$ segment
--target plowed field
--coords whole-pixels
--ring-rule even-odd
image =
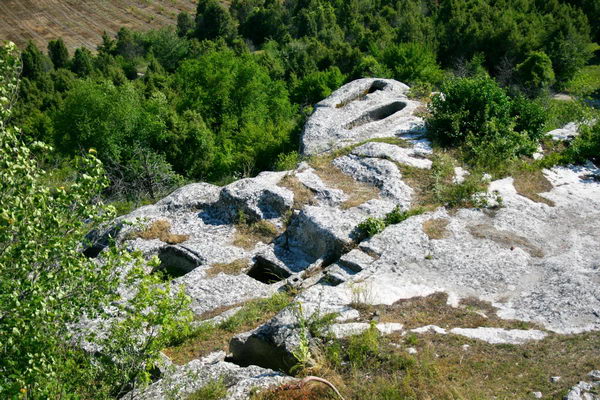
[[[104,31],[114,35],[122,26],[137,30],[155,29],[167,25],[175,24],[178,12],[185,11],[195,14],[196,0],[0,0],[0,40],[10,40],[23,47],[29,39],[37,44],[40,49],[45,49],[49,40],[62,37],[71,51],[78,47],[86,47],[94,51],[101,40],[101,36]]]

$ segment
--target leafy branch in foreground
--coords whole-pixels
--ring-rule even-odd
[[[186,297],[181,293],[174,295],[168,285],[159,286],[157,280],[142,273],[140,256],[113,248],[103,253],[98,260],[86,258],[81,251],[83,237],[93,227],[112,218],[115,210],[97,201],[107,182],[102,165],[91,150],[86,156],[76,159],[78,176],[68,187],[49,188],[44,182],[44,171],[39,168],[33,153],[51,151],[50,147],[38,142],[28,146],[21,139],[20,130],[6,126],[18,83],[19,59],[15,45],[0,46],[0,179],[0,398],[11,398],[22,396],[37,398],[110,398],[148,379],[148,372],[160,358],[160,350],[174,333],[182,329],[189,319]],[[132,282],[137,285],[124,300],[120,297],[120,291]],[[77,343],[87,343],[94,352],[86,352]],[[89,330],[99,332],[95,337]]]

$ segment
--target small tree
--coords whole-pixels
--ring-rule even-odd
[[[550,58],[543,52],[530,52],[522,64],[517,65],[517,72],[523,86],[534,96],[549,88],[555,82],[555,77]]]
[[[75,52],[71,68],[72,71],[81,77],[85,77],[90,75],[94,69],[93,64],[93,57],[91,53],[88,49],[84,48],[78,48]]]
[[[22,76],[32,79],[38,79],[43,73],[48,71],[51,67],[47,59],[44,55],[33,42],[29,42],[21,55],[22,65]]]
[[[69,61],[69,54],[64,42],[62,38],[60,38],[55,40],[51,40],[48,45],[48,53],[51,60],[53,64],[55,69],[63,68],[67,68]]]
[[[189,33],[193,31],[195,25],[194,20],[192,16],[186,12],[180,12],[177,17],[177,35],[180,37],[186,37]]]
[[[411,84],[417,82],[426,82],[436,84],[440,82],[443,77],[443,73],[436,61],[435,54],[430,50],[421,44],[415,43],[402,43],[387,48],[383,54],[383,61],[388,68],[392,70],[394,78],[403,82]]]
[[[222,38],[228,40],[235,36],[236,32],[235,22],[229,12],[225,7],[215,0],[200,0],[197,7],[196,24],[196,36],[201,40],[206,39],[213,40],[218,38]]]

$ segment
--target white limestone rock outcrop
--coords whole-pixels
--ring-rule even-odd
[[[399,136],[408,133],[422,132],[424,128],[424,121],[414,113],[422,104],[407,98],[409,87],[397,81],[386,79],[365,78],[353,81],[341,87],[328,97],[315,105],[315,110],[305,125],[302,135],[302,153],[306,155],[315,155],[341,148],[353,144],[359,143],[368,139]]]
[[[445,292],[451,305],[457,305],[461,299],[471,297],[490,302],[497,308],[499,317],[536,323],[545,329],[559,333],[574,333],[600,329],[600,183],[591,177],[599,172],[594,166],[558,167],[543,172],[554,187],[541,195],[553,201],[555,206],[535,202],[517,193],[510,178],[492,182],[489,189],[502,196],[505,207],[496,210],[464,209],[450,213],[443,208],[410,218],[400,224],[389,226],[381,233],[359,244],[357,248],[343,255],[338,262],[327,268],[335,278],[309,288],[296,297],[308,318],[313,313],[339,312],[338,322],[353,322],[359,314],[352,304],[391,305],[399,300]],[[263,352],[271,346],[278,349],[279,355],[290,354],[297,344],[298,334],[293,314],[287,309],[260,328],[237,341],[232,351],[263,366],[275,367],[268,360],[257,358],[249,350],[259,342]],[[495,328],[463,329],[457,327],[448,332],[494,343],[522,343],[545,338],[546,332],[539,330],[506,330]],[[442,237],[430,238],[424,231],[423,224],[433,218],[447,221],[446,232]]]
[[[572,387],[568,393],[564,398],[564,400],[600,400],[600,370],[594,370],[589,373],[587,378],[590,378],[580,382],[576,385]]]
[[[125,395],[122,399],[129,400],[139,399],[150,400],[160,400],[183,399],[213,382],[222,381],[227,388],[227,393],[223,400],[247,400],[253,390],[275,386],[292,381],[294,379],[275,371],[253,366],[243,368],[237,365],[224,361],[225,353],[217,352],[199,360],[194,360],[185,365],[174,367],[166,372],[160,380],[142,389],[138,389]]]
[[[402,164],[417,168],[430,169],[433,162],[427,158],[432,152],[430,148],[408,147],[403,147],[389,143],[373,142],[369,142],[354,149],[351,154],[362,157],[386,159]]]
[[[110,236],[129,248],[140,250],[147,257],[158,256],[164,269],[177,272],[172,282],[183,287],[192,299],[192,307],[197,317],[224,307],[230,307],[292,287],[301,291],[294,300],[302,305],[304,318],[336,312],[335,337],[359,332],[371,326],[358,311],[358,305],[393,305],[396,301],[445,292],[451,306],[468,297],[490,302],[498,311],[499,317],[536,323],[539,330],[506,330],[490,327],[473,329],[425,327],[421,330],[458,334],[495,343],[523,343],[528,340],[542,340],[547,331],[571,333],[600,329],[600,189],[600,170],[592,165],[559,167],[542,171],[553,189],[541,194],[549,203],[538,203],[518,193],[511,177],[489,183],[489,192],[501,196],[503,207],[488,209],[434,210],[408,219],[366,240],[356,226],[369,217],[382,217],[397,207],[408,209],[414,206],[414,190],[404,181],[403,168],[431,169],[431,143],[423,136],[425,122],[414,113],[423,104],[406,98],[408,87],[394,80],[363,79],[347,84],[317,105],[302,134],[303,154],[318,156],[349,145],[358,145],[323,165],[303,163],[292,171],[262,173],[256,177],[239,180],[223,188],[203,183],[185,186],[154,205],[142,207],[90,237],[95,243],[86,254],[98,256]],[[290,306],[261,326],[237,336],[230,342],[231,364],[221,360],[196,360],[170,374],[184,387],[174,390],[184,397],[207,382],[206,378],[186,379],[187,370],[209,377],[231,373],[230,399],[246,398],[249,382],[282,382],[282,376],[261,368],[288,371],[296,363],[293,352],[300,343],[298,313]],[[265,220],[277,227],[279,234],[271,243],[255,243],[252,248],[236,246],[236,217],[242,212],[249,222]],[[187,237],[178,244],[136,237],[132,232],[157,220],[168,221],[172,233]],[[161,399],[173,388],[167,375],[143,392],[146,399]],[[352,184],[336,185],[336,180],[344,177],[373,189],[372,197],[352,202]],[[243,259],[249,266],[235,275],[209,273],[216,263],[227,264]],[[430,238],[423,225],[433,219],[444,221],[442,234]],[[403,320],[376,325],[384,335],[402,329]],[[456,182],[463,180],[469,171],[456,169]],[[305,194],[284,183],[293,180]],[[368,140],[391,137],[403,139],[372,142]]]

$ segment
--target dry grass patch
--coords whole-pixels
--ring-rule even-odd
[[[513,251],[515,247],[521,248],[527,252],[533,257],[541,258],[544,254],[541,248],[538,247],[533,244],[526,238],[509,231],[498,230],[491,225],[482,224],[472,226],[468,226],[467,229],[471,235],[477,238],[491,240],[505,248],[509,248]]]
[[[233,243],[236,246],[249,250],[253,248],[258,242],[271,243],[280,233],[276,227],[271,222],[263,220],[251,223],[241,223],[236,225],[236,230]]]
[[[422,334],[407,344],[407,338],[396,334],[373,341],[358,337],[333,342],[328,345],[329,361],[344,382],[338,387],[346,400],[415,399],[444,400],[487,399],[513,399],[518,400],[531,398],[534,391],[542,391],[544,398],[561,399],[575,383],[585,378],[587,373],[600,363],[600,332],[593,332],[576,335],[562,335],[551,334],[543,340],[522,345],[495,345],[454,335]],[[285,387],[279,390],[271,389],[255,398],[262,400],[283,400],[296,399]],[[407,347],[417,348],[417,354],[409,356],[406,352]],[[329,392],[316,399],[334,399]],[[561,376],[561,380],[555,383],[549,379],[553,376]]]
[[[324,358],[319,358],[320,376],[333,381],[346,400],[414,399],[521,399],[532,398],[532,392],[541,391],[545,398],[562,399],[569,388],[584,378],[588,372],[600,365],[600,331],[574,335],[559,335],[551,333],[542,341],[533,341],[523,345],[496,345],[455,335],[424,334],[403,336],[398,333],[382,337],[373,329],[356,336],[338,340],[330,340],[320,346]],[[458,309],[446,305],[447,298],[445,294],[438,293],[424,298],[404,300],[380,309],[382,320],[396,321],[398,316],[410,328],[431,324],[436,324],[445,328],[487,326],[524,329],[535,328],[532,324],[501,320],[495,316],[493,307],[488,303],[475,299],[466,299]],[[266,390],[254,400],[283,400],[296,399],[295,394],[300,392],[312,400],[312,392],[304,393],[288,385],[281,388]],[[409,355],[406,351],[408,347],[416,348],[417,354]],[[317,399],[329,399],[334,393],[324,393]],[[551,383],[551,376],[562,376],[560,381]],[[397,314],[395,318],[389,319],[391,311]]]
[[[321,400],[340,399],[331,390],[326,388],[321,385],[314,383],[311,383],[301,386],[297,384],[287,384],[277,387],[268,389],[256,395],[251,397],[251,400]]]
[[[313,191],[301,182],[295,175],[291,174],[286,174],[279,183],[279,186],[286,188],[293,192],[294,200],[293,209],[302,209],[306,205],[312,205],[316,204],[316,200]]]
[[[380,318],[382,322],[399,322],[405,325],[406,330],[427,325],[436,325],[447,329],[457,327],[465,328],[488,327],[497,327],[511,329],[522,329],[537,328],[534,324],[513,320],[505,320],[497,317],[495,308],[490,303],[475,299],[465,299],[461,301],[459,307],[453,307],[447,304],[448,294],[439,292],[428,296],[401,300],[389,306],[379,307]]]
[[[553,201],[539,195],[541,193],[548,192],[553,189],[552,185],[544,175],[541,170],[535,170],[533,171],[520,171],[514,174],[513,175],[513,184],[518,194],[519,194],[533,201],[546,204],[550,206],[556,206]]]
[[[373,185],[357,181],[344,173],[338,168],[330,163],[341,153],[334,153],[338,155],[319,156],[311,161],[311,165],[314,169],[316,173],[327,186],[341,190],[348,196],[348,199],[341,204],[341,209],[348,209],[359,205],[378,197],[380,193],[379,189]]]
[[[147,240],[158,239],[169,244],[178,244],[186,241],[189,239],[189,235],[174,234],[170,232],[171,228],[170,222],[166,220],[156,220],[143,230],[132,233],[128,238],[130,239],[139,238]]]
[[[593,332],[576,335],[561,335],[551,334],[544,340],[523,345],[494,345],[453,335],[420,335],[416,347],[419,353],[415,356],[418,365],[425,365],[431,368],[431,377],[417,370],[413,375],[409,385],[414,392],[421,394],[415,398],[446,399],[522,399],[533,398],[532,392],[537,391],[542,392],[544,398],[555,399],[562,399],[571,387],[586,377],[587,372],[598,367],[600,360],[600,333]],[[550,381],[551,376],[561,376],[560,381],[555,383]],[[443,388],[450,389],[450,393],[443,395]]]
[[[238,275],[245,271],[249,267],[250,263],[249,260],[244,258],[245,259],[239,259],[229,263],[216,263],[211,266],[206,272],[206,277],[213,277],[221,273],[229,275]]]
[[[423,222],[422,226],[425,233],[430,239],[434,240],[446,238],[448,235],[447,226],[449,223],[448,219],[437,218],[435,219],[431,219]]]
[[[430,205],[435,203],[431,189],[433,185],[433,179],[431,170],[409,166],[404,164],[396,163],[397,166],[402,175],[402,180],[414,190],[412,205],[419,205],[423,206]]]

